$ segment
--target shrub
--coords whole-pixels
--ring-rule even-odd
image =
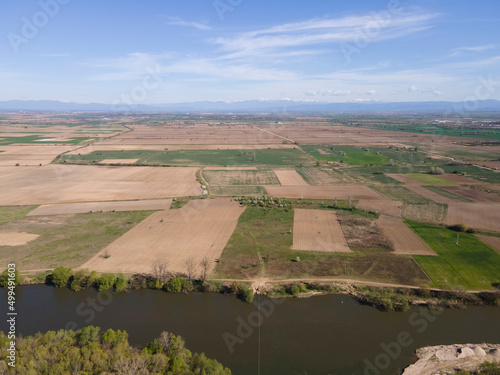
[[[167,292],[172,293],[181,293],[182,291],[182,283],[183,285],[182,279],[184,279],[180,276],[176,276],[173,278],[164,285],[164,288]]]
[[[68,286],[72,272],[72,269],[67,267],[58,267],[53,271],[52,276],[52,283],[57,287],[64,287]]]
[[[102,274],[98,280],[97,283],[98,290],[101,291],[108,290],[112,288],[115,283],[116,278],[117,277],[112,274]]]
[[[294,284],[295,285],[292,285],[290,289],[290,293],[295,296],[299,294],[300,293],[300,289],[298,285]]]
[[[463,224],[455,224],[447,227],[449,229],[458,232],[465,232],[467,231],[467,227]]]
[[[0,286],[4,288],[8,286],[9,280],[9,273],[7,268],[0,276]],[[22,277],[17,269],[16,269],[14,273],[15,274],[14,279],[15,285],[19,285],[23,281],[23,277]]]
[[[254,299],[254,295],[253,290],[249,288],[246,286],[240,286],[237,294],[238,298],[248,303],[253,303]]]
[[[119,292],[124,291],[127,289],[128,285],[128,281],[124,274],[120,274],[117,278],[114,286],[116,291]]]
[[[78,270],[70,279],[70,289],[75,290],[73,291],[78,291],[89,286],[89,275],[88,270]]]

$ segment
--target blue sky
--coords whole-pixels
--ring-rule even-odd
[[[500,99],[500,2],[496,0],[471,1],[425,0],[350,1],[324,0],[115,0],[0,0],[0,100],[57,100],[61,101],[140,104],[204,101],[272,100],[283,99],[335,102],[374,100],[385,101],[404,101]]]

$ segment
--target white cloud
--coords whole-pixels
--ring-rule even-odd
[[[205,31],[210,30],[213,28],[205,23],[204,23],[189,21],[184,20],[178,17],[163,17],[168,25],[182,26],[193,27],[197,29]]]
[[[347,90],[309,90],[305,92],[304,91],[304,95],[309,96],[347,96],[351,94],[351,92]]]
[[[467,46],[456,48],[451,51],[455,52],[480,52],[491,49],[495,48],[497,46],[494,44],[490,44],[486,45],[483,45],[468,47]]]
[[[432,87],[428,88],[419,88],[414,85],[413,85],[408,88],[408,92],[411,93],[430,93],[436,96],[444,95],[444,92],[439,91]]]

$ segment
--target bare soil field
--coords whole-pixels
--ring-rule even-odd
[[[485,235],[477,235],[483,242],[489,245],[496,250],[500,252],[500,237],[497,237]]]
[[[235,201],[224,198],[208,200],[193,200],[180,209],[162,211],[153,214],[105,248],[81,267],[103,272],[144,273],[152,273],[152,263],[157,260],[168,260],[168,270],[173,273],[186,273],[186,260],[193,259],[196,268],[194,273],[198,276],[202,273],[201,261],[206,257],[210,260],[209,271],[215,266],[215,260],[219,258],[235,228],[239,218],[244,209]]]
[[[416,180],[403,174],[391,173],[389,173],[385,175],[405,184],[406,185],[422,185],[422,182]]]
[[[404,223],[401,218],[393,217],[385,215],[381,215],[377,221],[377,223],[391,244],[396,254],[419,255],[437,255],[429,246],[408,227]]]
[[[219,186],[240,185],[278,185],[279,181],[273,170],[203,170],[203,178],[211,185]]]
[[[339,223],[335,211],[299,209],[294,209],[293,243],[292,250],[302,250],[326,252],[351,252]]]
[[[469,227],[500,232],[500,203],[454,203],[448,205],[448,212],[446,220],[446,224],[452,225],[457,224],[463,224]]]
[[[351,215],[343,215],[339,213],[337,216],[348,245],[352,249],[381,249],[386,251],[391,249],[390,244],[376,223],[376,221],[368,218]]]
[[[6,175],[0,181],[0,190],[2,194],[0,198],[0,205],[22,205],[68,203],[122,200],[151,199],[201,195],[203,191],[196,179],[197,168],[165,168],[143,167],[117,167],[62,165],[50,165],[23,171],[19,173]]]
[[[209,167],[204,167],[203,170],[206,171],[220,170],[222,171],[227,170],[225,171],[234,170],[257,170],[257,167],[253,167],[249,166],[248,167],[242,166],[233,166],[235,167],[229,166],[225,167],[221,166],[207,166]]]
[[[0,232],[0,246],[18,246],[23,245],[39,237],[39,234],[32,234],[24,232]]]
[[[62,204],[42,205],[27,214],[27,216],[43,216],[69,214],[103,211],[128,211],[151,210],[162,210],[169,209],[173,199],[158,199],[156,200],[119,201],[109,202],[96,202],[74,203]]]
[[[495,168],[500,169],[500,161],[482,161],[478,164],[485,165],[490,168]]]
[[[29,167],[23,166],[25,167],[19,166],[0,166],[0,177],[6,176],[6,175],[19,173],[32,169],[37,167]]]
[[[57,155],[79,147],[75,145],[62,145],[58,146],[52,145],[24,145],[26,146],[18,145],[8,145],[6,146],[0,146],[0,158],[0,166],[14,166],[18,164],[21,166],[36,166],[50,164]]]
[[[342,185],[340,186],[265,186],[266,190],[270,196],[281,198],[296,198],[327,199],[347,199],[350,197],[351,199],[380,200],[384,200],[385,197],[364,186],[358,185]]]
[[[437,203],[446,204],[452,203],[456,202],[456,200],[449,198],[432,191],[425,188],[425,187],[414,185],[407,185],[406,188],[416,193],[432,200]],[[442,186],[439,187],[442,188],[446,188],[448,187]]]
[[[167,149],[170,151],[183,150],[230,150],[265,149],[269,148],[276,149],[285,149],[298,148],[298,146],[290,144],[283,144],[279,143],[275,144],[227,144],[223,145],[209,144],[186,144],[182,145],[146,144],[124,144],[116,145],[104,143],[94,143],[94,144],[70,152],[67,154],[89,154],[95,151],[122,151],[120,150],[129,151],[142,150],[163,151]]]
[[[139,160],[140,159],[105,159],[101,161],[100,160],[99,164],[133,164]]]
[[[294,170],[274,170],[274,172],[278,178],[281,184],[281,185],[286,186],[292,185],[293,186],[304,185],[308,185],[306,181]]]
[[[466,177],[451,173],[447,173],[449,174],[445,174],[436,176],[444,179],[450,181],[460,184],[480,184],[480,182],[471,178]]]
[[[378,212],[385,215],[399,217],[401,216],[401,210],[403,203],[399,201],[395,201],[379,200],[381,201],[373,200],[359,200],[356,206],[358,208]]]
[[[472,200],[478,203],[485,203],[487,202],[500,203],[500,196],[495,194],[491,194],[485,191],[476,190],[469,187],[463,186],[442,186],[441,188],[452,193]]]

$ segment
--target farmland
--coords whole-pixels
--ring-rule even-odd
[[[462,287],[468,289],[480,290],[491,288],[493,283],[498,283],[500,278],[500,254],[474,236],[466,233],[461,233],[457,245],[457,232],[446,229],[413,222],[407,224],[439,255],[433,257],[418,255],[414,257],[433,281],[433,285],[437,287],[451,288]]]
[[[195,259],[197,276],[201,274],[200,263],[204,257],[210,258],[209,277],[238,279],[335,278],[417,285],[445,285],[452,266],[435,265],[450,262],[451,253],[437,248],[433,238],[420,234],[414,225],[445,231],[444,225],[461,224],[494,236],[499,235],[500,174],[491,167],[500,157],[500,147],[493,142],[486,145],[467,135],[434,137],[435,125],[420,123],[422,132],[397,129],[396,120],[374,115],[370,120],[362,115],[351,118],[312,116],[285,116],[277,121],[266,115],[236,115],[229,117],[211,114],[203,118],[193,115],[108,115],[104,121],[96,115],[9,114],[1,118],[0,147],[0,245],[6,260],[11,256],[24,270],[50,268],[59,265],[87,268],[101,272],[149,273],[152,262],[162,257],[167,259],[171,272],[184,274],[188,258]],[[478,263],[457,283],[466,287],[487,287],[486,282],[475,274],[483,265]],[[429,174],[438,167],[443,169],[443,175]],[[483,244],[474,236],[471,247]],[[373,119],[380,129],[371,129]],[[411,230],[404,221],[412,219]],[[90,233],[100,238],[92,241]]]

